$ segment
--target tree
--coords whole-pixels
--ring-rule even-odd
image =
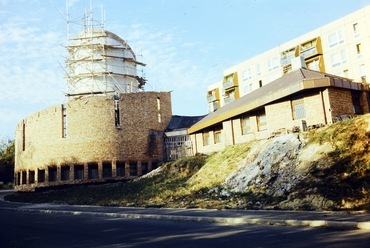
[[[13,183],[14,179],[14,175],[15,155],[15,151],[14,140],[6,139],[2,139],[4,140],[0,140],[0,186],[6,184]]]

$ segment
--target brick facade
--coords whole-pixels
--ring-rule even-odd
[[[202,139],[203,134],[210,131],[207,129],[191,134],[191,140],[196,143],[195,149],[194,153],[205,153],[207,154],[218,151],[229,145],[244,143],[249,141],[268,138],[278,133],[291,131],[297,127],[301,130],[311,126],[317,126],[330,124],[334,122],[336,117],[345,115],[354,116],[357,114],[354,109],[355,101],[353,96],[358,94],[360,114],[369,113],[368,91],[353,90],[333,87],[327,87],[325,88],[319,88],[308,90],[288,98],[284,98],[264,106],[260,110],[256,111],[247,112],[232,119],[228,120],[222,121],[222,134],[223,140],[221,144],[214,144],[212,139],[211,144],[205,145]],[[303,99],[305,114],[304,118],[294,118],[292,104],[293,99]],[[264,112],[266,116],[267,130],[259,131],[258,126],[257,115]],[[243,135],[242,132],[242,119],[249,116],[250,122],[250,126],[251,132]]]
[[[16,147],[15,176],[15,190],[32,190],[37,187],[65,184],[84,183],[92,181],[103,181],[108,179],[127,178],[134,176],[139,176],[149,171],[164,159],[163,133],[170,121],[172,116],[170,92],[138,92],[136,93],[121,93],[116,101],[113,96],[102,96],[86,97],[71,100],[65,104],[53,106],[28,116],[17,125],[15,141]]]

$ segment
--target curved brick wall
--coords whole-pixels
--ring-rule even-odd
[[[164,159],[163,142],[163,132],[169,124],[172,115],[170,92],[139,92],[137,93],[124,93],[120,95],[116,102],[112,96],[102,96],[86,97],[71,100],[65,104],[53,106],[28,116],[17,125],[15,141],[16,145],[15,190],[21,191],[32,190],[37,187],[41,187],[65,184],[86,183],[86,182],[128,178],[139,176],[149,171]]]

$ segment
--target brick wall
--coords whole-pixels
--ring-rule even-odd
[[[112,176],[116,173],[116,162],[137,166],[138,170],[137,175],[142,174],[142,167],[146,170],[164,159],[164,151],[163,132],[168,125],[172,116],[170,92],[140,92],[138,93],[124,93],[120,95],[118,100],[120,126],[116,127],[116,116],[115,103],[113,97],[97,96],[71,100],[64,105],[66,115],[67,135],[63,138],[63,114],[62,105],[56,105],[30,115],[17,125],[15,141],[16,147],[16,159],[15,170],[16,182],[29,182],[29,173],[35,173],[36,185],[24,185],[16,186],[16,190],[25,190],[29,187],[37,186],[38,169],[45,170],[46,182],[39,184],[44,186],[65,183],[74,183],[70,181],[61,182],[61,165],[78,164],[84,166],[84,181],[88,180],[88,174],[87,165],[93,163],[98,166],[98,179],[102,179],[103,160],[111,164]],[[49,172],[49,167],[57,167],[56,182],[48,182]],[[25,172],[27,176],[27,180],[22,179]]]

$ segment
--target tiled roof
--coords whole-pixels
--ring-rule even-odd
[[[255,110],[264,106],[267,104],[307,89],[333,86],[334,87],[348,88],[356,90],[362,90],[361,85],[357,83],[352,83],[349,79],[336,76],[306,69],[302,68],[288,73],[277,79],[246,95],[227,104],[214,112],[210,113],[205,117],[190,128],[189,128],[188,133],[193,133],[244,113]]]
[[[205,117],[205,115],[199,116],[183,116],[173,115],[169,124],[166,130],[167,131],[172,131],[176,130],[187,129],[203,118]]]

